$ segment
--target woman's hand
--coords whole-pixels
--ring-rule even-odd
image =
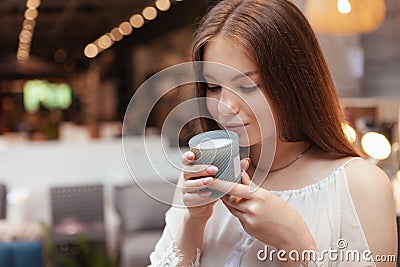
[[[309,230],[304,221],[297,211],[284,201],[264,188],[256,188],[254,184],[251,185],[251,180],[244,168],[242,179],[242,184],[233,185],[233,183],[215,179],[214,183],[207,185],[210,188],[228,193],[221,199],[230,212],[239,219],[246,232],[262,242],[273,246],[278,249],[282,249],[288,251],[292,249],[299,249],[299,250],[315,248],[315,242]]]
[[[185,167],[183,174],[184,181],[182,185],[182,195],[183,201],[187,208],[188,208],[190,219],[198,219],[203,221],[207,221],[211,216],[213,211],[213,207],[217,199],[209,199],[210,192],[206,191],[199,191],[202,189],[206,188],[212,184],[215,180],[214,176],[218,171],[217,167],[210,165],[192,165],[193,161],[195,160],[195,156],[193,152],[189,151],[185,153],[182,161]]]

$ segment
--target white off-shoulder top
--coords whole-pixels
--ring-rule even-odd
[[[271,191],[296,209],[302,217],[313,235],[319,250],[319,259],[324,259],[313,266],[376,266],[372,261],[365,260],[368,256],[369,247],[349,191],[346,173],[344,167],[351,161],[358,158],[353,158],[336,169],[328,176],[315,183],[299,189],[282,191]],[[202,251],[198,250],[197,256],[191,266],[220,267],[267,267],[278,266],[276,262],[272,262],[265,252],[269,253],[274,248],[266,245],[246,233],[243,229],[238,219],[229,212],[222,202],[218,201],[215,205],[213,213],[206,226],[205,230]],[[186,211],[184,208],[172,207],[166,214],[166,226],[161,237],[150,256],[151,266],[179,266],[180,259],[183,255],[174,245],[174,241],[183,221],[183,217]],[[323,250],[330,251],[331,257],[327,253],[321,254]],[[352,251],[358,251],[360,260]]]

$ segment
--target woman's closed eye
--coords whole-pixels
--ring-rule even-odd
[[[239,86],[239,89],[244,92],[252,92],[258,89],[259,88],[258,85],[254,85],[256,86]],[[214,92],[215,92],[219,91],[222,87],[221,85],[215,84],[207,83],[207,90]]]
[[[214,92],[215,92],[219,91],[222,87],[221,85],[208,83],[205,85],[207,86],[207,90]]]
[[[242,86],[238,87],[241,88],[239,89],[245,92],[252,92],[258,89],[259,88],[258,85],[254,85],[256,86]]]

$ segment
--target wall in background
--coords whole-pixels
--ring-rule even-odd
[[[335,36],[323,34],[317,34],[319,41],[333,77],[336,86],[341,97],[393,97],[400,98],[400,1],[396,0],[386,0],[387,10],[387,16],[380,28],[372,33],[354,36]],[[304,4],[306,0],[291,0],[302,10],[304,10]]]
[[[380,97],[396,97],[400,98],[400,1],[396,0],[386,0],[387,8],[387,15],[384,24],[376,31],[370,34],[361,36],[361,44],[365,52],[365,74],[362,80],[363,96]]]

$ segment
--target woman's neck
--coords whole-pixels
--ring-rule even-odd
[[[310,142],[284,142],[280,140],[277,140],[276,145],[275,154],[272,160],[271,170],[278,169],[283,166],[287,165],[288,163],[292,161],[308,147],[310,146]],[[262,153],[270,153],[272,145],[265,144],[263,145],[267,147],[262,147],[261,143],[254,145],[250,147],[249,155],[254,166],[262,170],[266,170],[269,168],[270,162],[260,162],[261,150],[262,149],[265,151]],[[267,156],[263,158],[271,158]]]

